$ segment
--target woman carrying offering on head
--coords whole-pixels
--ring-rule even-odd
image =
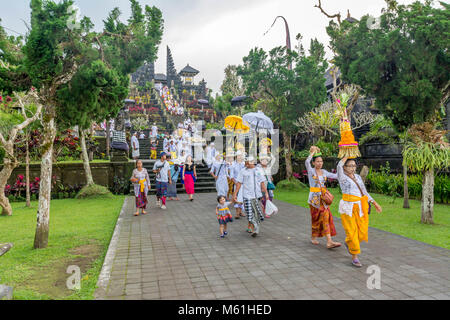
[[[327,248],[329,249],[341,246],[341,243],[333,241],[331,237],[336,236],[336,231],[332,214],[328,205],[322,200],[322,191],[326,190],[325,184],[328,178],[337,179],[337,175],[322,169],[323,163],[319,148],[313,145],[310,149],[310,154],[306,160],[305,165],[308,173],[308,177],[310,188],[308,203],[310,207],[312,232],[311,239],[312,244],[317,245],[319,244],[316,238],[325,237],[327,238]],[[311,159],[313,162],[314,167],[311,166]]]
[[[352,256],[352,265],[356,267],[363,267],[358,258],[360,252],[360,241],[368,241],[368,227],[369,223],[370,203],[374,204],[377,212],[382,212],[382,208],[370,195],[367,191],[360,175],[356,174],[357,164],[355,158],[361,155],[358,149],[358,144],[355,140],[350,126],[350,122],[347,117],[346,111],[344,108],[343,117],[340,124],[341,140],[339,143],[339,157],[343,159],[338,163],[337,170],[337,175],[342,193],[342,199],[339,204],[339,211],[344,229],[345,229],[346,237],[345,241],[347,249]]]

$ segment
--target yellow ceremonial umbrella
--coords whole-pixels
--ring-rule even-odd
[[[243,123],[243,119],[241,117],[234,115],[229,115],[225,120],[224,125],[225,129],[226,129],[235,133],[240,134],[244,134],[249,132],[250,128]]]

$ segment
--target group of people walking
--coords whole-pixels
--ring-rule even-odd
[[[166,207],[166,201],[171,200],[178,201],[177,190],[177,182],[180,177],[190,201],[193,201],[193,195],[195,192],[194,183],[197,178],[196,167],[192,160],[192,157],[189,155],[184,163],[176,164],[171,160],[171,155],[161,151],[159,158],[153,165],[153,173],[155,173],[156,205],[165,211]],[[133,171],[130,181],[134,184],[134,189],[136,205],[136,211],[134,215],[146,214],[146,207],[148,203],[148,195],[151,185],[150,178],[147,169],[143,167],[143,160],[136,160],[136,167]]]
[[[341,243],[334,241],[332,237],[336,236],[336,230],[330,208],[333,197],[326,188],[326,184],[329,179],[338,179],[342,192],[342,198],[339,203],[339,211],[346,236],[345,245],[352,258],[352,265],[359,267],[363,266],[357,257],[361,252],[360,241],[368,241],[368,231],[370,208],[373,204],[377,212],[381,212],[382,208],[367,191],[362,178],[356,172],[356,160],[345,157],[337,164],[337,173],[331,173],[323,168],[323,159],[318,147],[312,146],[305,164],[307,170],[310,190],[308,201],[311,217],[311,244],[319,245],[318,238],[326,237],[327,248],[332,249],[340,247]],[[246,156],[244,149],[234,153],[229,151],[225,154],[217,153],[214,161],[211,165],[210,173],[215,179],[217,198],[216,216],[219,224],[220,237],[223,238],[228,235],[227,224],[243,217],[247,217],[248,223],[246,231],[254,238],[260,234],[261,221],[269,217],[265,212],[267,202],[273,200],[275,186],[271,173],[271,157],[261,156],[259,165],[253,156]],[[177,166],[171,161],[170,156],[162,152],[158,161],[154,164],[153,171],[156,175],[157,205],[166,210],[166,197],[170,200],[178,200],[176,193],[176,183],[180,177],[191,202],[193,200],[194,186],[197,176],[196,167],[190,154],[181,166]],[[147,194],[150,188],[150,180],[147,170],[142,167],[142,161],[138,160],[131,179],[134,184],[134,188],[136,200],[136,211],[135,215],[146,214]],[[234,218],[229,207],[233,206],[236,212]]]
[[[251,234],[252,237],[256,237],[260,231],[260,225],[264,218],[270,217],[265,212],[267,200],[273,200],[273,193],[274,185],[268,161],[269,157],[260,157],[260,164],[257,164],[256,158],[252,156],[245,156],[243,149],[235,154],[231,151],[226,153],[225,159],[223,159],[223,155],[219,153],[216,154],[216,161],[212,163],[210,173],[216,181],[216,186],[218,206],[216,211],[217,217],[220,227],[220,237],[227,235],[226,230],[226,224],[233,221],[231,213],[229,209],[229,205],[233,204],[236,211],[235,219],[239,219],[246,216],[248,220],[247,232]]]

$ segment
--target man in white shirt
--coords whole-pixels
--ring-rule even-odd
[[[264,216],[260,207],[260,200],[264,195],[268,200],[269,196],[264,182],[264,178],[255,166],[256,160],[252,155],[246,158],[246,169],[241,170],[236,180],[237,184],[234,194],[234,201],[237,202],[237,194],[242,187],[242,198],[245,210],[248,220],[248,227],[247,232],[251,233],[251,237],[255,237],[259,234],[260,224],[264,219]]]
[[[134,160],[136,160],[138,159],[140,155],[139,148],[139,142],[137,137],[137,133],[135,132],[132,137],[131,139],[132,151],[132,156]]]
[[[142,131],[139,137],[139,139],[145,139],[145,135]]]
[[[157,206],[160,206],[164,211],[166,208],[166,199],[167,193],[168,183],[172,184],[170,169],[170,165],[166,159],[166,154],[163,152],[160,153],[160,159],[155,162],[153,169],[153,171],[156,175],[156,184],[155,184],[157,200]],[[160,204],[162,199],[162,205]]]

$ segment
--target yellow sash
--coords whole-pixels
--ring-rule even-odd
[[[310,192],[321,192],[322,190],[322,188],[316,187],[310,187]],[[324,187],[323,189],[325,189]]]
[[[143,179],[138,182],[140,186],[140,191],[143,192],[144,192],[145,188],[145,185],[146,179]]]
[[[361,208],[364,214],[368,216],[369,208],[368,196],[364,195],[363,197],[359,197],[354,195],[347,194],[343,194],[343,200],[349,202],[355,202],[360,201],[361,203]]]

